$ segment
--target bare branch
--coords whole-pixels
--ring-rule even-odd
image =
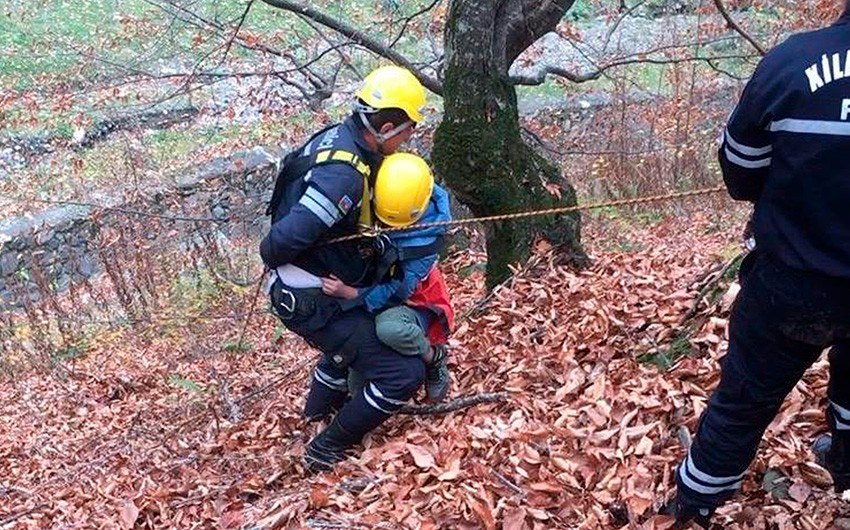
[[[389,48],[393,48],[404,34],[409,24],[413,19],[426,13],[433,9],[433,8],[443,0],[433,0],[431,4],[427,6],[413,14],[405,18],[402,27],[397,35],[389,45]]]
[[[754,47],[762,56],[766,55],[765,48],[759,44],[756,40],[738,25],[727,11],[721,0],[712,0],[720,13],[727,22],[728,27],[732,29],[738,33]]]
[[[613,35],[625,19],[646,2],[646,0],[642,0],[637,2],[631,7],[620,15],[613,25],[610,27],[606,33],[602,48],[603,51],[606,50]]]
[[[235,28],[232,33],[232,36],[228,40],[222,56],[219,61],[219,67],[223,64],[232,47],[234,41],[237,37],[246,19],[255,0],[249,0]]]
[[[320,24],[336,31],[371,51],[391,60],[395,63],[408,69],[419,79],[426,88],[438,95],[442,95],[442,84],[436,79],[426,75],[415,67],[410,60],[394,50],[389,48],[374,38],[365,34],[359,30],[322,12],[307,5],[303,5],[298,2],[287,0],[263,0],[267,5],[305,16]]]
[[[575,73],[559,67],[548,65],[540,69],[532,75],[515,75],[510,78],[514,85],[538,85],[544,82],[548,74],[565,78],[574,83],[581,83],[597,79],[610,69],[633,64],[654,64],[661,65],[691,62],[704,62],[715,68],[712,61],[727,59],[742,59],[752,57],[745,55],[728,55],[724,56],[672,58],[668,59],[634,58],[615,61],[589,72],[581,73]]]

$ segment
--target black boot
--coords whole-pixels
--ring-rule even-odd
[[[815,456],[816,463],[827,470],[833,478],[835,492],[840,494],[846,490],[850,489],[850,469],[848,469],[848,456],[843,443],[835,444],[832,436],[827,433],[818,437],[812,445],[812,450]]]
[[[678,529],[683,529],[688,527],[690,523],[694,523],[705,529],[709,529],[710,520],[715,511],[715,507],[702,506],[698,506],[682,499],[678,495],[666,504],[662,510],[662,514],[675,517],[675,524],[673,528]]]
[[[311,473],[330,471],[336,463],[344,460],[347,456],[346,451],[360,442],[360,437],[348,432],[339,423],[335,417],[334,420],[309,443],[305,452],[303,459],[306,470]]]

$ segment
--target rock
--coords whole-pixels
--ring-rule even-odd
[[[97,266],[93,259],[88,255],[83,255],[79,262],[78,271],[84,278],[89,278],[93,276],[97,270]]]
[[[217,204],[212,207],[211,213],[213,217],[217,219],[225,219],[228,215],[228,207],[224,204]]]
[[[56,231],[51,228],[46,229],[48,230],[39,230],[35,235],[35,245],[43,245],[52,239],[56,235]]]
[[[0,274],[5,277],[6,276],[10,276],[15,273],[18,269],[19,263],[19,258],[15,252],[9,252],[0,257]]]

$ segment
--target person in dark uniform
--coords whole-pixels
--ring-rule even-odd
[[[686,457],[677,468],[677,494],[672,507],[679,528],[693,521],[706,528],[716,508],[731,497],[739,488],[764,433],[790,391],[826,348],[831,348],[827,414],[831,435],[819,440],[815,447],[833,480],[837,493],[850,487],[850,247],[850,19],[850,3],[838,21],[825,29],[794,35],[767,54],[756,69],[728,123],[719,155],[725,182],[732,198],[755,203],[752,230],[756,248],[746,257],[740,272],[741,290],[730,314],[728,354],[722,359],[722,377],[699,422],[697,433]]]
[[[371,227],[371,179],[385,154],[393,153],[408,138],[421,118],[420,109],[425,103],[425,89],[409,71],[392,65],[375,70],[365,79],[351,116],[341,123],[322,130],[283,160],[268,211],[273,224],[260,245],[260,255],[270,271],[268,287],[273,309],[284,325],[323,353],[312,378],[303,414],[314,420],[336,413],[329,425],[308,444],[303,462],[309,471],[328,470],[368,433],[401,407],[417,391],[425,378],[425,366],[420,358],[404,356],[382,344],[376,335],[374,318],[359,300],[343,300],[323,295],[321,278],[333,276],[357,288],[379,283],[381,252],[369,238],[338,242],[330,240],[358,233],[361,226]],[[350,367],[360,373],[371,383],[348,400],[347,376]]]

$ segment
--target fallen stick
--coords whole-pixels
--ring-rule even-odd
[[[460,410],[483,403],[494,403],[507,401],[509,397],[508,392],[498,392],[496,393],[482,393],[455,399],[446,402],[426,405],[406,405],[400,411],[401,414],[414,415],[431,415],[444,414]]]
[[[30,509],[18,512],[7,517],[1,520],[0,521],[0,529],[4,528],[10,525],[14,522],[21,518],[34,514],[38,513],[49,507],[47,504],[40,504]]]

